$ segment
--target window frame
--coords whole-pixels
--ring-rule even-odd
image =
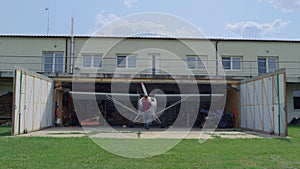
[[[116,68],[119,69],[136,69],[137,67],[137,54],[116,54]],[[119,58],[122,58],[120,57],[124,58],[125,63],[122,63],[122,65],[123,65],[125,66],[120,66],[121,63],[119,63]],[[133,66],[129,65],[132,63],[133,63]],[[133,58],[135,59],[132,59]]]
[[[130,55],[126,57],[127,63],[126,61],[127,65],[127,68],[134,69],[138,66],[137,65],[136,62],[137,64],[136,60],[137,62],[137,57],[134,55]],[[134,65],[135,66],[131,66],[132,60]]]
[[[86,53],[82,54],[82,65],[81,63],[82,68],[87,68],[98,69],[103,67],[103,54],[101,53]],[[84,65],[84,58],[86,57],[90,57],[90,64],[87,66]],[[96,58],[100,58],[100,64],[97,66],[95,66],[95,62]]]
[[[300,102],[299,104],[300,100],[300,97],[293,97],[293,106],[294,110],[300,110]],[[295,104],[297,98],[298,100],[297,104],[296,102]]]
[[[206,64],[207,56],[199,55],[186,55],[186,65],[187,69],[194,70],[205,70],[206,66]],[[191,63],[193,66],[194,67],[190,67]],[[200,63],[202,64],[199,64]]]
[[[293,109],[296,110],[300,110],[300,91],[298,90],[294,91],[293,92]],[[297,98],[297,102],[296,104],[296,100]]]
[[[278,57],[274,56],[258,56],[257,59],[257,69],[258,75],[266,74],[267,73],[277,70],[279,66],[278,63],[278,59],[279,61]],[[261,73],[260,72],[259,59],[265,59],[265,72]],[[276,66],[274,70],[270,70],[270,63],[272,63],[268,61],[271,59],[275,59],[275,64]]]
[[[92,67],[92,55],[83,55],[82,58],[82,67],[84,68],[88,68]],[[87,64],[85,63],[85,59],[89,59],[89,64]]]
[[[244,57],[240,56],[230,56],[225,55],[221,57],[222,70],[227,71],[241,71],[242,69],[242,58]],[[224,58],[230,59],[226,62],[229,62],[229,69],[225,68],[227,69],[224,68],[223,59],[226,59]],[[239,68],[234,68],[234,62],[240,63],[239,64]],[[234,59],[239,59],[239,61],[234,61]]]
[[[43,58],[43,63],[42,68],[43,72],[54,73],[63,73],[64,71],[65,63],[65,59],[64,61],[65,56],[63,51],[44,51],[42,52]],[[50,57],[52,61],[51,64],[46,64],[46,60],[49,59]],[[46,70],[46,65],[52,65],[49,68],[51,67],[51,70]],[[61,63],[56,63],[60,61],[58,60],[61,60]],[[51,54],[50,55],[46,57],[47,54]]]
[[[92,67],[95,68],[102,68],[103,66],[103,54],[94,54],[93,56],[93,60],[92,58],[93,62]],[[100,63],[96,65],[95,66],[95,62],[96,58],[99,58],[100,59]]]

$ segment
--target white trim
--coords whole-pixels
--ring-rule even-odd
[[[65,56],[66,58],[64,51],[43,51],[42,54],[43,58],[43,62],[42,67],[43,72],[53,72],[51,73],[56,72],[62,73],[64,72],[65,64]],[[45,54],[52,54],[52,66],[51,71],[45,70],[45,58],[46,60]],[[55,70],[56,66],[56,57],[55,55],[57,54],[62,54],[62,71],[57,71]],[[48,65],[50,65],[49,63]]]
[[[240,56],[236,56],[224,55],[222,57],[221,55],[221,60],[222,70],[225,71],[242,71],[243,69],[242,62],[243,64],[242,59],[244,57]],[[224,69],[223,62],[223,58],[229,58],[230,60],[229,59],[230,64],[230,68],[228,69]],[[240,59],[240,62],[239,60],[240,66],[239,64],[240,68],[238,69],[234,69],[233,66],[233,61],[234,63],[233,59],[236,58]]]
[[[81,67],[85,69],[87,68],[90,69],[101,69],[103,66],[103,54],[101,53],[85,53],[81,54],[82,59],[81,60]],[[83,58],[86,56],[90,56],[91,58],[91,62],[90,66],[84,66],[84,63]],[[99,66],[95,67],[94,65],[95,61],[95,57],[100,57],[101,59],[101,66]]]
[[[186,68],[190,70],[205,70],[207,66],[207,56],[205,55],[186,55]],[[193,61],[194,61],[195,65],[195,67],[193,68],[189,67],[188,61],[189,62],[188,58],[195,58],[195,60],[190,60]],[[200,60],[203,66],[200,67],[198,64]]]
[[[137,54],[131,54],[117,53],[116,56],[116,69],[136,69],[137,67]],[[121,56],[125,57],[125,62],[126,60],[125,64],[125,67],[118,67],[118,57],[123,57]],[[127,67],[129,66],[128,62],[129,64],[129,58],[131,57],[135,57],[135,67]]]
[[[272,71],[276,71],[279,67],[278,62],[279,58],[276,56],[257,56],[257,71],[258,75],[260,75],[259,71],[259,67],[258,63],[259,63],[258,59],[266,59],[265,64],[266,62],[266,71],[263,73],[262,74],[270,72]],[[276,61],[276,68],[275,70],[271,70],[271,71],[269,69],[269,59],[275,59]]]

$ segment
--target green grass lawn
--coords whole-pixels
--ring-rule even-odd
[[[6,126],[4,127],[5,126],[0,126],[0,137],[3,136],[10,136],[11,134],[11,127]]]
[[[202,144],[198,144],[198,140],[183,140],[176,146],[165,153],[154,157],[141,159],[133,159],[121,157],[110,153],[102,149],[98,146],[90,139],[86,137],[80,138],[64,138],[10,137],[0,137],[0,168],[281,168],[300,168],[300,126],[289,126],[289,133],[290,139],[281,138],[263,139],[224,139],[218,138],[209,140]]]

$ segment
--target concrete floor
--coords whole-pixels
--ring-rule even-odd
[[[277,137],[271,135],[254,132],[247,131],[231,130],[220,130],[216,131],[207,129],[203,130],[199,128],[185,129],[187,128],[151,128],[147,130],[143,128],[139,128],[135,127],[136,128],[118,127],[114,128],[106,127],[83,127],[85,128],[77,127],[51,127],[53,128],[48,128],[33,132],[22,135],[20,136],[35,137],[86,137],[88,136],[94,138],[133,138],[131,139],[140,138],[149,138],[182,139],[200,139],[225,138],[229,139],[244,138],[266,138]]]

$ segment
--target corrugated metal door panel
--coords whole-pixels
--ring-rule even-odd
[[[53,83],[52,79],[42,75],[26,70],[20,69],[15,69],[14,86],[14,103],[15,107],[14,111],[13,127],[14,125],[13,131],[13,135],[18,135],[23,133],[41,129],[42,128],[48,127],[52,125],[52,117],[53,93],[54,89],[53,88]]]
[[[240,86],[240,109],[241,119],[240,127],[246,129],[264,132],[283,136],[287,136],[287,123],[285,107],[286,107],[286,90],[285,70],[279,70],[279,71],[271,73],[247,80],[242,82]]]

